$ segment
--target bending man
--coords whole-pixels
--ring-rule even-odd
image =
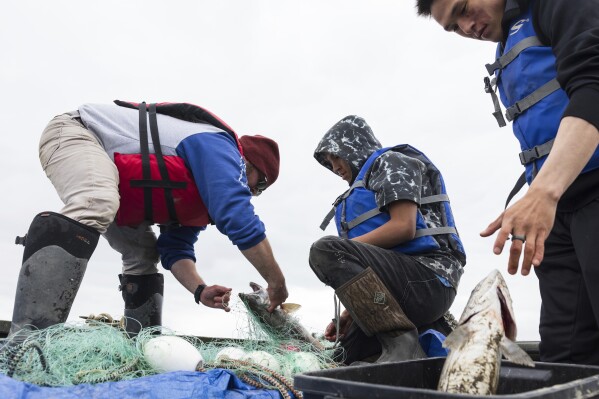
[[[17,287],[11,330],[11,335],[24,328],[43,328],[66,321],[90,258],[101,234],[122,257],[122,273],[119,277],[127,320],[126,330],[134,335],[140,328],[160,325],[163,291],[163,275],[157,272],[158,259],[193,296],[196,303],[228,311],[229,287],[207,284],[196,271],[194,247],[200,232],[212,223],[235,244],[266,281],[272,310],[288,297],[285,280],[265,235],[265,227],[256,214],[250,200],[276,181],[279,170],[278,145],[264,136],[244,136],[238,139],[232,129],[218,118],[202,108],[188,104],[138,104],[116,101],[117,105],[84,104],[76,111],[56,116],[46,127],[40,140],[40,161],[45,172],[65,205],[59,213],[43,212],[35,217],[23,242],[25,250]],[[155,237],[151,224],[160,224],[160,235]]]

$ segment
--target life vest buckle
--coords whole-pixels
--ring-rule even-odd
[[[519,154],[520,161],[522,165],[526,165],[535,160],[539,158],[539,154],[536,146],[531,149],[524,151],[520,153]]]
[[[506,113],[505,113],[507,121],[512,121],[523,112],[518,102],[517,101],[514,105],[506,109]]]
[[[348,223],[345,221],[341,221],[340,224],[342,230],[347,232],[349,229]]]
[[[484,77],[484,85],[485,83],[484,89],[486,93],[490,93],[494,91],[490,80],[489,77]]]
[[[554,139],[551,140],[527,150],[522,151],[519,155],[520,161],[522,165],[526,165],[546,155],[548,155],[553,145]]]

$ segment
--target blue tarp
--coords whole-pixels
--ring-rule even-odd
[[[102,383],[93,385],[83,384],[67,387],[42,387],[32,384],[21,382],[0,373],[0,398],[5,399],[77,399],[82,398],[99,399],[103,398],[144,399],[185,399],[189,398],[208,399],[280,399],[281,395],[275,390],[256,389],[237,378],[231,371],[222,369],[213,369],[206,372],[175,372],[144,377],[132,380]]]
[[[231,371],[222,369],[213,369],[206,372],[175,372],[144,377],[132,380],[102,383],[93,385],[87,384],[65,387],[41,387],[33,384],[22,382],[0,374],[0,399],[77,399],[81,398],[100,399],[104,398],[143,399],[185,399],[189,398],[210,399],[281,399],[280,393],[275,390],[258,389],[243,382]],[[447,356],[447,350],[441,346],[446,336],[434,330],[428,330],[420,335],[420,343],[428,356]]]

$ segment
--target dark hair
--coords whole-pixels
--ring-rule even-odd
[[[420,16],[430,17],[431,15],[431,6],[434,0],[417,0],[417,5],[416,3],[417,10],[417,14]]]

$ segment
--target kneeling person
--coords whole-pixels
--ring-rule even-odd
[[[406,144],[383,148],[367,123],[358,116],[347,116],[334,125],[324,136],[316,148],[314,155],[318,162],[343,178],[351,186],[337,201],[321,227],[325,228],[334,215],[340,237],[326,236],[314,243],[310,251],[310,265],[319,279],[336,290],[336,294],[345,307],[340,319],[329,324],[324,333],[329,342],[339,339],[344,350],[344,362],[348,364],[369,358],[383,352],[376,362],[398,361],[425,357],[418,341],[418,332],[432,326],[446,334],[450,331],[443,317],[453,302],[466,259],[464,250],[456,229],[443,180],[439,171],[423,153]]]

